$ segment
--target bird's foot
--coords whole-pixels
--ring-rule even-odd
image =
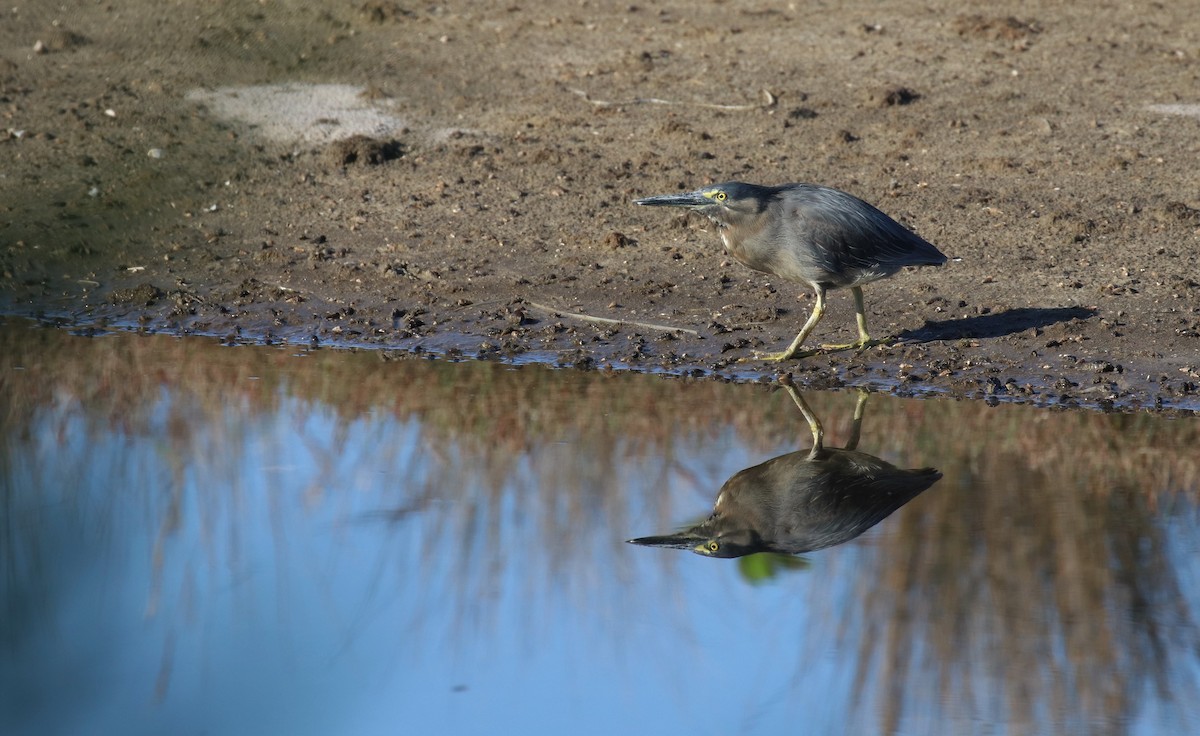
[[[896,339],[890,336],[883,338],[861,338],[853,343],[843,344],[822,344],[821,349],[830,351],[853,350],[860,352],[876,345],[891,345]]]
[[[766,353],[755,352],[753,355],[739,359],[739,362],[780,362],[793,359],[800,359],[812,356],[822,352],[818,350],[794,351],[785,350],[780,352]]]

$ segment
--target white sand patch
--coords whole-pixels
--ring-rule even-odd
[[[188,100],[203,104],[219,117],[246,125],[259,137],[285,143],[305,142],[326,143],[358,135],[381,137],[396,133],[405,127],[405,121],[392,113],[390,101],[363,99],[363,88],[349,85],[286,83],[285,84],[193,90],[186,95]]]
[[[1200,104],[1153,104],[1146,107],[1152,111],[1166,114],[1186,116],[1200,119]]]

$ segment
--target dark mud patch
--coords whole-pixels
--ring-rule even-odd
[[[250,10],[213,6],[199,21],[147,0],[137,0],[115,15],[105,6],[80,5],[66,23],[55,8],[24,7],[6,17],[0,75],[5,121],[0,126],[0,312],[238,340],[379,348],[388,351],[770,381],[788,371],[805,385],[853,384],[896,391],[1064,406],[1196,409],[1200,362],[1199,222],[1191,102],[1199,66],[1188,7],[1166,4],[1151,15],[1132,5],[1081,14],[1049,1],[1023,5],[1021,17],[965,15],[942,22],[908,3],[884,1],[865,19],[849,8],[804,6],[758,13],[705,4],[682,14],[630,5],[586,6],[558,0],[530,6],[273,3]],[[937,245],[952,262],[871,285],[866,294],[871,332],[901,339],[866,351],[822,353],[783,365],[756,362],[752,353],[786,347],[812,306],[804,288],[748,271],[728,259],[706,221],[639,211],[631,200],[730,179],[764,183],[812,180],[860,195]],[[814,341],[845,342],[855,333],[849,297],[835,292]],[[49,48],[54,27],[86,34]]]

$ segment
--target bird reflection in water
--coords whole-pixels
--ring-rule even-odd
[[[711,514],[705,521],[677,533],[628,540],[632,544],[688,549],[708,557],[732,558],[763,552],[792,555],[826,548],[850,541],[865,532],[937,482],[943,475],[934,468],[903,470],[879,458],[857,450],[867,392],[860,392],[855,409],[851,437],[844,449],[824,447],[822,424],[789,379],[783,385],[807,420],[814,440],[810,450],[788,453],[737,473],[722,486]]]

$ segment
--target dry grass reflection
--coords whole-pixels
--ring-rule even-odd
[[[207,565],[239,555],[236,518],[246,500],[239,474],[247,454],[283,452],[249,442],[244,417],[272,415],[286,406],[300,430],[312,411],[336,425],[335,442],[303,447],[314,468],[305,494],[315,505],[335,497],[354,503],[356,457],[387,458],[382,465],[406,478],[375,520],[403,527],[409,516],[436,506],[422,537],[456,540],[456,547],[409,543],[446,572],[461,599],[483,604],[459,607],[465,627],[478,626],[488,587],[508,566],[513,531],[542,551],[543,569],[523,577],[531,598],[545,597],[556,587],[585,600],[598,575],[631,576],[632,570],[602,569],[595,561],[635,530],[630,509],[640,504],[664,528],[682,521],[663,497],[630,498],[632,487],[655,487],[655,477],[633,483],[621,470],[633,460],[661,458],[661,477],[694,478],[698,508],[714,493],[700,460],[680,458],[681,442],[716,441],[731,432],[747,447],[769,453],[784,445],[807,447],[808,430],[789,399],[755,386],[471,363],[454,365],[409,358],[384,361],[379,353],[216,347],[211,341],[119,335],[85,339],[12,321],[0,329],[0,372],[4,525],[0,529],[7,638],[17,636],[45,570],[38,563],[51,540],[32,538],[14,514],[15,479],[37,476],[28,452],[38,431],[42,442],[69,442],[72,422],[84,422],[87,436],[110,432],[157,438],[171,476],[140,483],[162,495],[144,502],[157,513],[154,569],[160,573],[185,514],[201,514],[203,529],[230,529],[231,539],[215,539],[190,569],[202,579]],[[854,568],[833,571],[853,579],[861,595],[850,611],[818,601],[857,657],[856,686],[863,697],[875,692],[878,731],[891,734],[916,717],[904,705],[917,698],[1008,723],[1012,732],[1043,731],[1046,723],[1117,724],[1130,722],[1149,688],[1171,703],[1196,702],[1195,686],[1175,674],[1196,667],[1198,622],[1166,530],[1176,519],[1192,524],[1200,478],[1200,421],[1131,414],[1066,413],[943,401],[900,401],[872,400],[863,432],[863,449],[901,463],[936,465],[946,476],[938,488],[899,512]],[[832,439],[844,439],[853,423],[854,398],[834,394],[807,396]],[[162,597],[194,595],[195,581],[167,583],[159,577],[148,605],[153,613]],[[184,498],[185,479],[218,491],[199,499]],[[517,511],[501,497],[514,485],[526,489]],[[143,472],[129,467],[89,469],[122,478]],[[616,532],[611,538],[587,534],[595,526]]]
[[[1045,732],[1048,714],[1058,714],[1055,723],[1091,724],[1084,731],[1110,732],[1134,721],[1151,690],[1177,706],[1195,702],[1200,692],[1189,672],[1200,649],[1200,623],[1184,588],[1188,573],[1176,568],[1180,550],[1170,550],[1166,530],[1178,513],[1193,528],[1197,485],[1196,421],[1163,422],[1143,416],[1012,414],[977,419],[969,446],[941,457],[948,477],[955,478],[963,492],[930,494],[923,514],[903,516],[885,551],[856,573],[874,584],[863,587],[863,608],[843,627],[843,635],[859,645],[858,690],[880,689],[882,732],[895,732],[908,716],[904,699],[914,690],[938,694],[943,703],[966,703],[983,721],[1003,717],[1013,733]]]

